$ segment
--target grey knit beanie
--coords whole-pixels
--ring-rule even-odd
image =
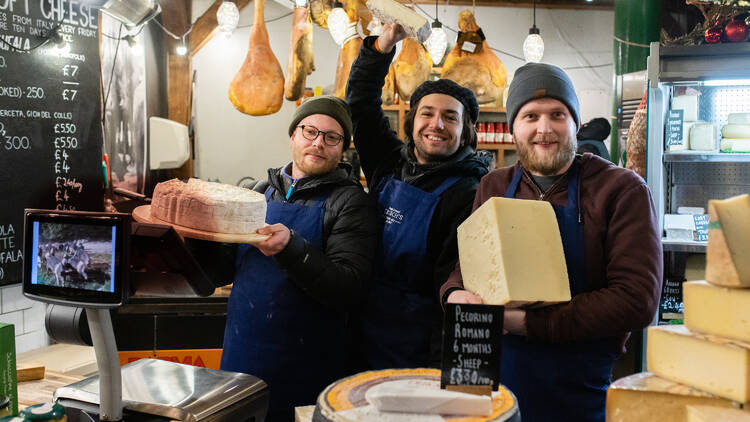
[[[343,150],[347,150],[350,145],[353,127],[350,107],[344,100],[332,95],[326,95],[306,98],[302,103],[295,111],[289,127],[289,136],[291,136],[299,123],[306,117],[315,114],[321,114],[330,116],[340,124],[344,132]]]
[[[576,123],[576,129],[580,128],[580,108],[578,99],[572,82],[566,73],[559,67],[541,63],[527,63],[516,70],[509,88],[506,104],[506,110],[509,132],[513,134],[513,123],[519,110],[529,101],[540,98],[549,97],[563,102],[568,108]]]

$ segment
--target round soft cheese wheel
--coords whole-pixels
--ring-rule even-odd
[[[750,153],[750,139],[741,139],[723,138],[720,143],[720,148],[721,152],[731,152]]]
[[[750,124],[726,124],[722,129],[722,138],[745,139],[750,139]]]

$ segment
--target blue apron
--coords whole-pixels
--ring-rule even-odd
[[[293,420],[293,406],[314,404],[318,395],[326,386],[344,375],[341,370],[345,343],[345,315],[329,310],[316,302],[289,279],[286,272],[278,266],[272,257],[266,257],[255,247],[244,244],[238,247],[235,280],[228,304],[221,369],[251,374],[264,380],[270,388],[270,403],[267,421]],[[274,189],[270,187],[266,192],[267,203],[266,224],[281,223],[303,237],[314,247],[322,248],[322,230],[325,199],[319,198],[310,206],[269,199]]]
[[[427,192],[401,181],[389,178],[379,184],[377,191],[378,212],[382,219],[381,242],[375,283],[368,295],[366,309],[363,318],[363,346],[369,367],[373,369],[422,367],[428,365],[431,339],[435,332],[440,332],[440,308],[435,297],[423,295],[424,287],[418,285],[421,273],[428,270],[423,267],[426,251],[427,238],[432,217],[443,193],[457,181],[457,177],[446,178],[433,192]]]
[[[517,396],[523,422],[569,421],[605,421],[605,408],[606,392],[610,382],[613,364],[617,354],[616,343],[611,339],[600,339],[556,344],[528,342],[525,336],[506,334],[503,338],[502,351],[501,382]],[[566,206],[553,205],[562,239],[572,295],[594,290],[587,283],[584,249],[584,226],[578,210],[578,195],[580,172],[580,166],[575,160],[568,171],[568,202]],[[514,198],[523,172],[518,168],[505,194],[505,198]]]

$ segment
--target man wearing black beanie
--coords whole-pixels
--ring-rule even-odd
[[[473,198],[480,178],[488,172],[489,157],[477,155],[475,124],[478,117],[478,103],[470,90],[446,79],[423,82],[411,96],[410,109],[403,122],[406,138],[403,142],[397,138],[381,108],[381,93],[384,80],[394,55],[394,45],[405,37],[403,27],[395,24],[386,26],[381,37],[367,37],[352,67],[347,86],[347,102],[351,105],[354,124],[354,141],[371,194],[376,198],[381,219],[381,246],[373,285],[360,316],[362,332],[361,356],[366,361],[361,365],[371,369],[439,366],[441,354],[442,316],[438,293],[458,259],[456,228],[470,214]]]
[[[615,359],[622,353],[630,331],[643,329],[652,321],[659,302],[663,267],[661,240],[655,209],[647,185],[637,174],[589,153],[576,156],[576,133],[580,123],[579,103],[572,82],[562,69],[548,64],[528,63],[518,69],[510,86],[506,107],[509,126],[519,153],[519,162],[513,166],[495,170],[482,180],[474,204],[475,210],[492,196],[549,201],[555,211],[564,251],[572,298],[570,302],[540,307],[505,309],[500,381],[517,396],[524,422],[553,421],[605,421],[605,399]],[[461,270],[458,266],[440,291],[443,300],[453,303],[482,303],[481,297],[463,289]]]

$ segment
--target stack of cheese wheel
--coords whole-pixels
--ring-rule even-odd
[[[728,115],[728,124],[722,127],[722,139],[720,143],[720,148],[721,152],[732,153],[750,153],[750,113],[732,113]]]
[[[642,379],[651,378],[651,386],[633,376],[617,381],[610,386],[607,399],[607,421],[661,421],[750,421],[750,409],[742,411],[731,408],[749,407],[750,397],[750,247],[750,197],[746,194],[724,200],[709,200],[709,237],[707,249],[705,281],[692,281],[683,283],[684,315],[685,325],[669,325],[649,327],[647,343],[647,367],[652,374],[636,374]],[[709,405],[709,408],[693,408],[689,405]]]

